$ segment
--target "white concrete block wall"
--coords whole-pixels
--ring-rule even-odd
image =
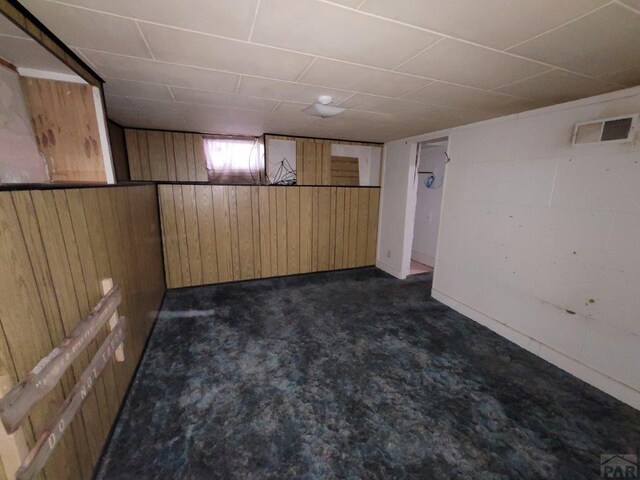
[[[447,169],[434,283],[434,296],[528,349],[628,403],[640,409],[640,143],[572,147],[570,142],[574,124],[582,121],[640,112],[640,93],[637,88],[631,97],[628,92],[554,107],[496,121],[439,132],[436,136],[449,135],[449,152],[452,160]]]

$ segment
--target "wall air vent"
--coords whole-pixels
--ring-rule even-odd
[[[572,145],[594,144],[601,143],[622,143],[633,142],[635,137],[637,126],[638,114],[624,116],[579,123],[575,125],[572,140]]]

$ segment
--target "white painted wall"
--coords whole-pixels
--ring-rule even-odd
[[[270,139],[266,144],[268,161],[267,172],[271,181],[274,181],[279,167],[285,157],[294,171],[296,168],[296,142],[291,140],[284,140]]]
[[[29,114],[26,107],[17,73],[0,65],[0,183],[39,183],[49,181],[46,162],[38,149]]]
[[[432,267],[435,266],[436,251],[443,191],[444,171],[447,160],[446,153],[447,147],[443,145],[421,145],[419,152],[419,163],[418,172],[434,172],[435,178],[432,188],[426,188],[425,181],[430,175],[419,173],[416,188],[416,202],[413,239],[411,259]]]
[[[640,87],[635,88],[406,140],[410,143],[448,135],[451,161],[447,166],[433,292],[434,297],[545,359],[635,407],[640,409],[640,182],[640,143],[571,147],[571,133],[575,122],[640,112]],[[382,239],[400,227],[384,215],[381,227]],[[400,178],[391,187],[398,193]],[[388,194],[386,176],[382,194]]]
[[[417,144],[415,142],[398,141],[385,144],[384,153],[378,238],[377,257],[376,266],[389,273],[399,278],[405,278],[408,272],[413,234],[415,194],[408,186],[413,186],[415,182]]]

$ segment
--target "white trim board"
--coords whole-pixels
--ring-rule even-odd
[[[499,335],[576,377],[640,411],[640,392],[556,350],[460,302],[440,291],[432,289],[432,297],[437,300],[482,325],[490,329]]]
[[[97,87],[92,87],[92,91],[100,140],[104,167],[106,180],[107,184],[112,184],[116,183],[114,169],[110,147],[109,137],[107,128],[105,111],[103,107],[101,90]]]
[[[87,82],[79,76],[75,74],[61,73],[29,68],[18,67],[17,70],[20,76],[67,82],[74,83],[87,84]]]

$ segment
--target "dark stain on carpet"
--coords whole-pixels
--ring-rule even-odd
[[[640,413],[522,349],[430,297],[431,273],[400,281],[372,268],[177,290],[169,292],[100,470],[97,479],[245,479],[284,478],[559,479],[599,478],[600,453],[635,453],[640,443]]]

